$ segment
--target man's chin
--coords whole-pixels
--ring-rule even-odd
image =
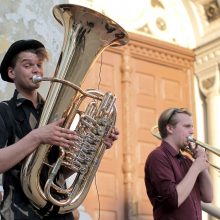
[[[34,83],[34,86],[32,86],[36,89],[38,89],[40,86],[41,85],[40,82],[38,83]]]

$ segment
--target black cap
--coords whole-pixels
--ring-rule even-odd
[[[31,49],[45,48],[43,44],[40,42],[36,40],[31,39],[29,40],[20,40],[15,42],[10,46],[3,59],[0,66],[0,70],[1,78],[5,81],[9,82],[13,82],[13,81],[8,75],[8,68],[10,65],[12,60],[18,53]]]

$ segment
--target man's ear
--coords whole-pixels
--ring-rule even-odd
[[[9,79],[10,77],[13,81],[15,79],[15,75],[14,70],[12,67],[8,67],[8,73]]]
[[[173,126],[169,124],[167,124],[166,127],[168,134],[173,134]]]

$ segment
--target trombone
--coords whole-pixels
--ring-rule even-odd
[[[191,136],[188,136],[187,139],[190,143],[195,143],[193,144],[198,145],[200,146],[206,150],[218,156],[220,156],[220,149],[218,149],[207,144],[197,140]],[[158,126],[155,126],[151,128],[151,131],[150,129],[152,135],[158,139],[161,140],[161,137],[158,130]],[[184,152],[185,152],[189,153],[193,158],[194,156],[193,148],[189,145],[190,146],[186,146],[184,149],[180,149]],[[213,164],[208,161],[207,161],[209,164],[211,166],[219,170],[220,170],[220,168],[217,166]]]

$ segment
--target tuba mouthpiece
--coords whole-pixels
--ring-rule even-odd
[[[32,78],[32,82],[36,84],[37,83],[41,82],[42,81],[42,77],[38,75],[34,75]]]

